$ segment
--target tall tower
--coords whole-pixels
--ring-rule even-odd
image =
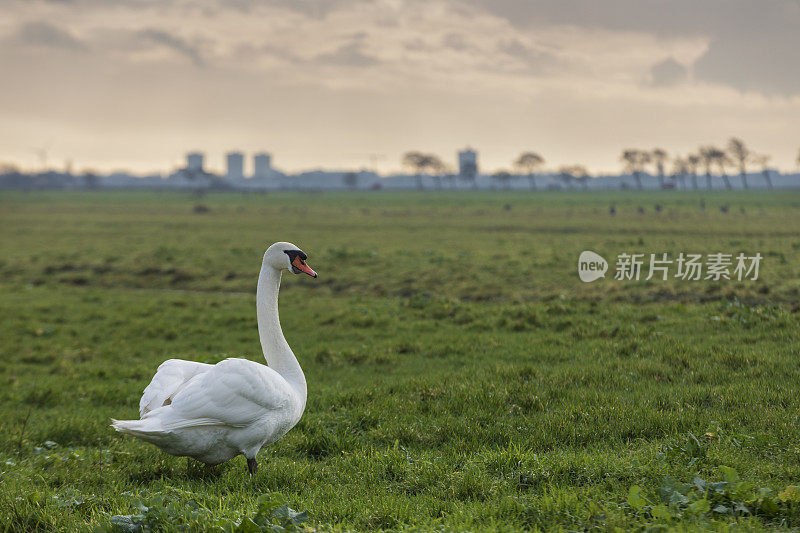
[[[227,177],[230,179],[240,179],[244,177],[244,155],[240,152],[230,152],[226,155],[227,165]]]
[[[477,156],[477,152],[470,148],[467,148],[458,152],[458,160],[459,176],[463,178],[473,178],[478,174]]]
[[[264,178],[268,177],[271,173],[271,155],[267,153],[262,152],[254,156],[254,178]]]
[[[186,155],[186,169],[193,172],[202,172],[204,163],[204,155],[199,152],[191,152]]]

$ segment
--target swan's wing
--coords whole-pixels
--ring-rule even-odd
[[[177,392],[183,389],[192,378],[211,369],[215,365],[175,359],[170,359],[160,365],[150,383],[145,389],[139,405],[140,417],[170,402]]]
[[[267,412],[280,410],[290,402],[294,391],[285,379],[267,366],[242,359],[228,359],[219,363],[207,372],[190,383],[173,398],[168,419],[163,421],[164,429],[171,429],[209,425],[222,425],[232,427],[246,427],[263,417]]]

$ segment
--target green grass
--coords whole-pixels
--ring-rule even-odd
[[[346,530],[419,528],[423,530],[632,529],[661,524],[681,529],[800,528],[800,495],[785,487],[800,484],[800,271],[800,194],[756,192],[704,195],[685,193],[522,193],[193,195],[146,193],[2,193],[0,210],[0,531],[108,529],[114,515],[145,514],[150,525],[164,530],[230,528],[247,516],[258,522],[268,511],[263,494],[281,493],[291,508],[309,512],[305,526]],[[284,239],[302,246],[320,279],[285,275],[280,303],[283,329],[306,373],[310,395],[304,418],[285,438],[261,452],[259,473],[250,479],[242,457],[209,471],[109,429],[109,418],[136,418],[139,396],[161,361],[173,357],[214,363],[232,355],[262,361],[255,322],[255,282],[265,246]],[[764,256],[758,281],[579,281],[576,271],[578,254],[590,248],[613,262],[618,253],[759,252]],[[716,489],[689,487],[696,476],[708,482],[729,481]]]

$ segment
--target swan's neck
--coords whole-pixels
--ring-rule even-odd
[[[279,320],[278,305],[278,296],[282,272],[265,263],[262,266],[257,287],[257,313],[259,334],[263,352],[268,366],[279,373],[294,389],[302,400],[303,407],[305,405],[307,392],[305,377],[299,364],[283,335]]]

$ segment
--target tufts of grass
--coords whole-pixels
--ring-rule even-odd
[[[176,194],[6,194],[0,197],[0,358],[0,529],[11,531],[118,529],[248,531],[291,529],[352,530],[385,529],[514,531],[536,529],[771,529],[800,527],[794,488],[800,479],[800,453],[797,280],[794,269],[800,250],[790,230],[799,223],[796,193],[721,194],[706,198],[707,210],[700,210],[695,194],[608,193],[587,196],[478,194],[206,195],[202,216],[193,212],[198,198]],[[262,360],[255,321],[255,280],[264,246],[277,239],[294,241],[306,250],[319,280],[285,276],[280,300],[283,329],[305,371],[310,390],[306,413],[296,428],[260,455],[259,474],[250,478],[241,458],[208,470],[111,431],[108,418],[136,418],[139,397],[160,362],[171,357],[214,363],[231,356]],[[608,257],[617,252],[761,251],[765,258],[759,282],[579,282],[574,262],[584,248]],[[657,203],[664,209],[638,214],[637,206]]]

